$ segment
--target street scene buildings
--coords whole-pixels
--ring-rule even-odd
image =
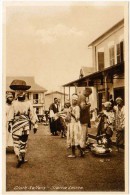
[[[128,113],[127,96],[128,87],[126,84],[127,77],[126,72],[128,68],[127,50],[128,42],[128,4],[121,2],[112,3],[110,2],[66,2],[62,3],[42,2],[23,2],[14,2],[13,6],[5,2],[4,23],[6,31],[3,38],[6,45],[5,53],[6,59],[6,88],[3,90],[6,95],[6,118],[4,122],[5,126],[3,136],[6,154],[4,165],[3,179],[5,180],[4,192],[55,192],[118,193],[128,193],[128,149],[127,147],[128,137],[127,111]]]
[[[125,100],[124,93],[124,68],[125,64],[124,59],[124,20],[121,20],[111,28],[87,46],[92,49],[92,57],[93,71],[85,76],[81,71],[80,79],[76,80],[64,85],[64,87],[70,87],[75,86],[79,92],[79,87],[87,86],[93,88],[93,92],[94,100],[94,102],[96,98],[95,106],[100,112],[102,109],[102,103],[109,100],[110,99],[110,95],[112,96],[114,101],[119,95],[123,100],[124,101]]]

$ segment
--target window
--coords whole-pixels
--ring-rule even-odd
[[[110,49],[109,47],[109,52],[110,60],[110,64],[111,66],[115,64],[115,56],[114,47],[113,45]]]
[[[98,52],[98,70],[100,71],[104,69],[104,52]]]
[[[124,60],[124,42],[122,42],[124,41],[120,42],[120,53],[121,57],[120,58],[122,63]]]
[[[121,58],[120,53],[120,44],[117,44],[117,64],[120,63],[120,59],[121,61],[120,56]]]
[[[39,109],[40,108],[36,107],[36,114],[39,114]]]
[[[34,104],[38,104],[38,94],[33,94],[33,102]]]
[[[118,44],[117,45],[117,54],[116,52],[117,58],[117,64],[123,62],[124,60],[124,46],[123,41]]]

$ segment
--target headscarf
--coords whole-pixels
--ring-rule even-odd
[[[13,94],[11,92],[7,92],[9,93],[6,93],[6,97],[7,99],[11,97],[13,98]]]
[[[103,102],[104,107],[109,107],[109,109],[112,105],[112,103],[108,101],[104,103]]]
[[[118,101],[122,101],[123,103],[123,99],[121,97],[117,97],[119,98],[116,98],[116,103]]]
[[[72,96],[72,100],[78,100],[78,95],[74,94]]]

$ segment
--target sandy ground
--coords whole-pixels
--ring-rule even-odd
[[[9,191],[85,191],[90,192],[99,191],[103,192],[104,191],[124,191],[125,182],[124,181],[124,151],[116,152],[114,146],[112,152],[109,157],[97,157],[93,155],[90,151],[86,153],[84,158],[78,157],[78,151],[76,151],[77,155],[76,159],[70,159],[67,157],[70,152],[71,151],[66,149],[66,139],[59,136],[51,136],[49,130],[48,126],[39,125],[39,131],[35,135],[31,131],[28,143],[28,149],[26,157],[28,159],[28,163],[24,164],[18,170],[16,167],[16,159],[15,155],[10,153],[6,155],[6,190]]]

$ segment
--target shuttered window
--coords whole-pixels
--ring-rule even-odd
[[[117,44],[117,64],[121,62],[120,47],[120,44]]]
[[[118,44],[117,45],[117,54],[116,52],[117,58],[117,63],[120,63],[124,61],[124,45],[123,41]]]
[[[98,70],[100,71],[104,69],[104,52],[98,52]]]
[[[113,45],[110,49],[109,47],[109,55],[110,59],[109,57],[110,61],[110,66],[114,65],[115,63],[115,56],[114,47]]]

